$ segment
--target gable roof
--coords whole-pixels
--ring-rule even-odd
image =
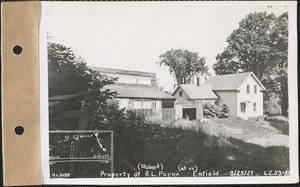
[[[211,86],[207,85],[204,85],[200,86],[200,87],[195,85],[181,84],[175,89],[172,95],[174,96],[176,92],[177,92],[179,88],[182,88],[184,92],[188,95],[189,98],[193,100],[196,99],[218,99],[218,97],[212,90]]]
[[[114,85],[108,85],[103,87],[103,89],[109,89],[109,90],[117,92],[117,94],[116,98],[129,98],[144,99],[148,99],[167,100],[176,100],[176,98],[168,94],[163,92],[152,86],[148,85],[141,85],[131,84],[133,85],[127,84],[116,84]]]
[[[212,86],[212,90],[216,91],[219,90],[238,90],[248,77],[252,76],[258,84],[262,89],[263,90],[265,90],[265,88],[255,75],[251,72],[245,72],[247,73],[230,74],[226,75],[212,76],[207,79],[203,84],[206,85],[210,85]]]

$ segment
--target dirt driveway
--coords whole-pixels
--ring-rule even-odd
[[[203,130],[207,133],[211,135],[220,136],[230,137],[242,140],[242,141],[255,144],[260,145],[264,147],[275,146],[282,146],[289,147],[289,136],[282,134],[281,132],[270,125],[270,122],[266,121],[257,121],[251,120],[233,119],[227,118],[225,119],[211,119],[203,124]]]

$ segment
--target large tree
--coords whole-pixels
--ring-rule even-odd
[[[60,95],[77,94],[86,91],[94,89],[100,89],[104,86],[109,84],[113,84],[115,80],[105,75],[98,72],[92,70],[87,67],[85,60],[80,57],[76,57],[71,48],[67,47],[63,45],[49,42],[48,45],[48,75],[49,93],[49,97],[56,95]]]
[[[170,74],[175,78],[177,84],[189,84],[193,83],[195,76],[204,75],[208,74],[208,68],[206,65],[206,61],[204,57],[200,57],[197,52],[191,52],[187,50],[183,49],[172,49],[159,56],[160,60],[157,63],[161,66],[167,66],[169,69]]]
[[[110,100],[116,93],[109,90],[104,90],[102,89],[105,85],[112,84],[116,81],[116,79],[92,70],[87,67],[86,62],[82,58],[78,57],[73,53],[72,49],[63,45],[54,43],[48,43],[48,75],[49,97],[56,95],[74,95],[82,93],[87,91],[94,90],[87,99],[85,99],[80,107],[81,110],[87,110],[90,116],[89,120],[90,128],[94,128],[99,129],[101,125],[109,123],[112,124],[113,118],[118,118],[119,111],[117,106],[114,105]]]
[[[282,115],[287,116],[288,114],[287,74],[288,34],[288,14],[285,13],[278,17],[273,14],[268,14],[265,12],[261,13],[252,13],[246,16],[239,24],[239,28],[233,31],[227,39],[228,46],[224,50],[222,53],[217,55],[217,62],[213,66],[214,71],[218,75],[252,71],[265,86],[267,90],[263,97],[267,103],[271,97],[278,97],[280,100]]]
[[[116,93],[106,90],[101,89],[103,86],[115,83],[116,79],[89,69],[83,59],[78,57],[73,53],[72,49],[63,45],[54,43],[48,43],[48,67],[49,97],[56,95],[70,95],[77,94],[91,90],[96,90],[90,93],[89,97],[84,98],[79,107],[75,105],[77,111],[80,106],[80,109],[87,111],[88,117],[87,130],[112,130],[114,134],[114,157],[117,164],[116,170],[117,169],[125,164],[120,164],[120,160],[124,158],[124,155],[134,152],[140,148],[145,140],[141,133],[145,127],[142,120],[138,121],[135,115],[129,116],[125,116],[125,109],[119,109],[118,103],[111,99]],[[77,119],[69,118],[58,118],[54,115],[49,117],[49,118],[65,128],[68,123],[73,125]],[[90,172],[90,168],[86,169],[82,168],[82,173]]]

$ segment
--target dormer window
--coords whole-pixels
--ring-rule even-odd
[[[254,93],[257,94],[257,85],[254,85]]]
[[[247,94],[250,94],[250,85],[247,85]]]
[[[182,91],[179,91],[179,97],[182,97],[183,95]]]

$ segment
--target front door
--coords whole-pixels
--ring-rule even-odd
[[[242,113],[246,113],[246,103],[240,103],[241,114]]]
[[[240,107],[241,117],[244,119],[248,119],[247,114],[247,110],[246,112],[247,106],[246,108],[247,104],[248,103],[243,103],[245,102],[241,103],[240,102]]]

